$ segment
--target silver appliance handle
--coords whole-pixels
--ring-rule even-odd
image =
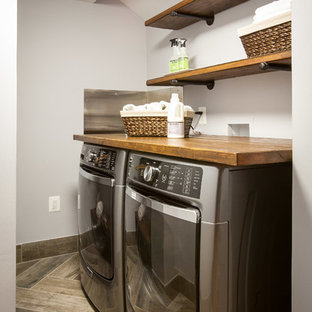
[[[82,168],[80,166],[79,173],[80,175],[93,182],[102,184],[107,186],[112,187],[115,185],[115,179],[110,177],[100,176],[92,174],[88,172]]]
[[[200,223],[200,214],[199,210],[195,209],[183,208],[166,204],[150,198],[143,195],[132,189],[131,187],[127,186],[126,189],[126,194],[134,200],[152,209],[164,214],[183,220],[194,223]]]

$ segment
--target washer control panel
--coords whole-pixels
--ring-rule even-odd
[[[138,155],[130,155],[129,164],[128,177],[131,179],[155,188],[158,189],[168,191],[174,193],[195,198],[199,198],[200,194],[203,171],[201,167],[165,161],[154,160],[146,157],[138,157]]]
[[[82,163],[89,166],[94,167],[105,170],[113,171],[115,170],[116,156],[116,151],[114,151],[98,146],[84,145],[82,150],[80,159]]]

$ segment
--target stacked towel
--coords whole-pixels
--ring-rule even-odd
[[[123,111],[128,111],[135,110],[135,105],[133,104],[128,104],[124,106],[123,107]]]
[[[128,104],[124,106],[123,107],[123,111],[159,111],[166,110],[168,103],[164,101],[160,101],[162,102],[154,102],[147,104],[139,105],[135,106],[134,104]]]
[[[145,109],[149,111],[158,111],[165,110],[167,107],[168,103],[164,101],[160,101],[162,102],[153,102],[149,104],[145,104]]]
[[[169,103],[165,101],[162,101],[158,102],[153,102],[148,104],[140,105],[128,104],[124,106],[123,107],[123,111],[167,111],[167,110]],[[193,111],[192,107],[185,105],[184,106],[184,111]]]
[[[255,14],[253,18],[253,23],[257,23],[262,21],[276,16],[286,12],[291,11],[291,0],[277,0],[279,1],[274,1],[257,9],[256,8]]]
[[[184,105],[184,111],[193,111],[192,107],[187,105]]]

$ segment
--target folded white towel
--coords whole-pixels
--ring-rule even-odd
[[[146,110],[151,111],[161,111],[162,109],[162,104],[161,106],[160,102],[153,102],[149,104],[146,104]]]
[[[277,0],[279,1],[274,1],[266,5],[260,7],[256,9],[255,14],[253,18],[253,23],[258,23],[256,22],[262,21],[266,19],[271,18],[287,11],[291,10],[291,0]]]
[[[271,14],[276,12],[280,12],[286,10],[291,9],[291,0],[277,0],[279,1],[274,1],[266,5],[260,7],[256,9],[255,14],[256,15],[264,15]]]
[[[143,104],[143,105],[134,106],[134,110],[137,111],[145,111],[147,106],[147,104]]]
[[[167,111],[169,103],[165,101],[161,101],[159,102],[153,102],[148,104],[140,105],[137,106],[133,104],[128,104],[124,106],[123,107],[123,111]],[[193,111],[192,107],[190,106],[184,105],[184,111]]]

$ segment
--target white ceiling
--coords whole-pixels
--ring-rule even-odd
[[[178,3],[182,1],[176,0],[119,0],[144,20],[146,20],[161,12]]]
[[[101,4],[117,4],[121,2],[136,14],[144,20],[146,20],[152,17],[174,5],[180,2],[182,2],[178,0],[78,0],[92,3]]]

